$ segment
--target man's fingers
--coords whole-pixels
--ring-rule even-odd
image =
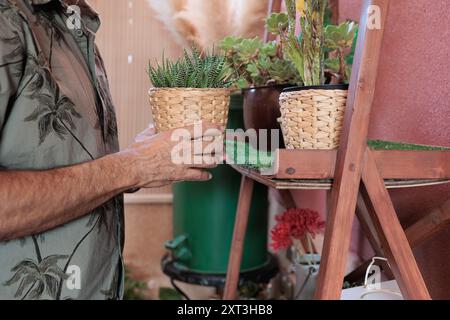
[[[205,140],[203,140],[203,141],[199,139],[192,141],[186,141],[186,143],[190,143],[191,145],[192,154],[195,155],[205,155],[218,154],[222,154],[224,149],[222,141],[217,141],[219,142],[214,141],[214,138],[207,137],[205,142]]]
[[[209,169],[216,168],[218,165],[223,163],[223,161],[221,157],[200,155],[201,156],[194,156],[192,165],[188,165],[188,167],[193,168],[198,168]]]
[[[182,178],[182,181],[208,181],[212,179],[212,174],[206,171],[201,170],[197,169],[188,169],[185,173]]]
[[[224,129],[221,125],[208,123],[204,121],[203,121],[190,126],[188,126],[182,129],[184,129],[188,131],[190,136],[186,138],[188,138],[192,140],[199,139],[203,137],[217,137],[222,135],[224,130]]]
[[[150,124],[148,128],[139,134],[135,139],[136,142],[141,142],[153,136],[157,133],[155,126],[152,124]]]

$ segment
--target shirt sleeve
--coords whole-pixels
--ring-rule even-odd
[[[17,93],[20,81],[22,77],[24,63],[25,59],[24,46],[22,42],[23,34],[14,19],[18,17],[13,14],[7,12],[0,14],[0,137],[2,132],[4,125],[7,120],[7,116],[14,102],[15,97]]]

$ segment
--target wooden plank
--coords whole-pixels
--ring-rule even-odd
[[[417,246],[441,231],[450,225],[450,200],[443,205],[433,210],[427,215],[414,224],[406,230],[406,235],[410,244],[413,248]]]
[[[410,300],[427,300],[431,299],[419,269],[416,262],[407,238],[397,216],[389,194],[379,173],[374,159],[370,150],[367,150],[362,177],[363,185],[362,192],[366,205],[377,230],[378,236],[382,244],[385,257],[387,258],[404,297]]]
[[[450,179],[450,151],[407,151],[385,150],[373,150],[374,157],[381,174],[384,179],[440,179],[438,180]],[[276,172],[273,178],[282,179],[334,179],[337,157],[337,150],[331,150],[327,151],[321,150],[291,150],[281,149],[277,151],[276,160],[272,171]]]
[[[276,179],[275,177],[263,175],[257,171],[245,168],[235,165],[231,165],[235,170],[259,183],[271,188],[279,190],[328,190],[332,189],[333,179]],[[388,189],[392,189],[409,188],[450,184],[450,180],[426,180],[420,179],[418,180],[386,180],[385,184]]]
[[[316,293],[316,299],[340,299],[351,236],[351,232],[356,206],[357,197],[361,179],[362,165],[365,151],[367,147],[367,140],[371,111],[375,90],[380,54],[384,33],[384,29],[390,1],[386,0],[366,0],[363,5],[360,31],[358,41],[350,86],[343,132],[340,148],[338,153],[332,197],[332,206],[327,219],[324,246]],[[371,5],[377,5],[381,12],[381,29],[369,29],[367,24],[368,20],[368,10]]]
[[[274,167],[272,171],[276,172],[275,178],[280,179],[334,179],[337,150],[296,150],[278,149]]]
[[[386,150],[382,151],[374,151],[373,155],[381,175],[385,179],[450,179],[450,151],[405,151]]]
[[[228,269],[225,288],[224,291],[224,300],[235,300],[239,283],[241,262],[243,253],[245,236],[247,228],[250,209],[254,185],[254,181],[243,175],[242,179],[238,204],[235,222],[234,232],[230,249]]]

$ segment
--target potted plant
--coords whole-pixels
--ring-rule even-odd
[[[322,233],[325,226],[325,222],[321,220],[319,214],[315,211],[307,209],[301,209],[293,208],[276,217],[276,224],[271,231],[271,246],[275,251],[286,250],[292,262],[296,277],[296,287],[293,298],[295,300],[312,300],[314,296],[316,285],[316,281],[320,265],[320,256],[315,248],[314,239],[317,235]]]
[[[229,69],[224,56],[206,52],[202,54],[193,48],[190,52],[185,50],[183,56],[174,62],[163,57],[163,61],[155,66],[149,65],[148,73],[153,86],[149,91],[150,103],[156,128],[159,132],[187,126],[203,120],[226,127],[230,101],[230,90]]]
[[[269,30],[279,36],[287,58],[293,62],[305,86],[287,89],[280,95],[281,115],[281,125],[285,141],[288,148],[311,149],[334,149],[338,147],[342,128],[349,85],[345,84],[350,74],[349,59],[357,30],[355,23],[345,22],[338,26],[323,26],[327,3],[321,0],[286,0],[287,13],[272,14],[267,23]],[[299,38],[296,34],[297,20],[300,19],[301,33]]]
[[[221,41],[220,47],[224,52],[228,62],[233,72],[233,82],[236,87],[243,90],[244,100],[244,121],[246,129],[280,129],[277,120],[280,116],[279,96],[284,89],[293,85],[300,84],[301,81],[294,65],[288,60],[284,58],[283,51],[280,43],[274,41],[265,43],[257,37],[250,39],[230,36]],[[269,137],[268,146],[271,145]]]

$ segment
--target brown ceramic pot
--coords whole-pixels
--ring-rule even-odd
[[[280,110],[279,97],[283,90],[293,85],[273,85],[275,86],[270,86],[251,88],[243,90],[244,100],[244,123],[246,129],[255,129],[257,132],[261,129],[276,129],[280,130],[280,125],[277,120],[281,115]],[[280,147],[283,147],[282,135],[280,131]],[[267,145],[271,146],[270,133],[269,134],[269,140]]]

